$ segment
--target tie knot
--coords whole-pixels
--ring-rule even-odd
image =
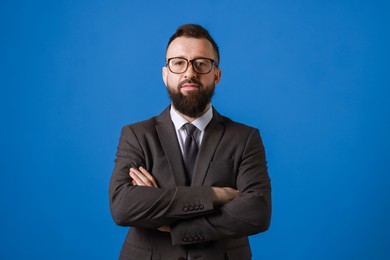
[[[188,123],[187,122],[184,126],[186,129],[188,135],[193,135],[193,134],[197,128],[197,127],[192,124]]]

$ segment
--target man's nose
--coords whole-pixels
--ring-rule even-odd
[[[195,71],[193,67],[193,66],[192,62],[189,62],[187,69],[184,73],[184,77],[187,78],[193,78],[197,77],[198,74]]]

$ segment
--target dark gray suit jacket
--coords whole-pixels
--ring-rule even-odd
[[[186,186],[184,163],[168,107],[158,117],[123,127],[118,148],[115,168],[112,175],[109,190],[111,213],[114,220],[118,225],[131,227],[122,248],[120,259],[134,259],[138,260],[157,259],[185,259],[188,252],[192,260],[200,260],[237,259],[242,260],[251,259],[251,252],[247,236],[267,230],[270,224],[271,210],[271,188],[262,141],[258,130],[232,121],[213,110],[213,117],[206,129],[195,166],[191,186]],[[133,186],[128,173],[130,167],[137,167],[142,165],[155,177],[159,188]],[[220,207],[213,206],[211,186],[236,188],[241,192],[239,197]],[[156,229],[164,225],[170,225],[171,233],[161,232]]]

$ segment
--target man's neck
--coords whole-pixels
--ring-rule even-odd
[[[175,108],[173,104],[171,104],[171,105],[176,112],[189,122],[190,122],[190,123],[194,121],[208,111],[211,105],[210,102],[206,107],[204,111],[197,117],[194,118],[181,113],[182,112],[180,112]]]

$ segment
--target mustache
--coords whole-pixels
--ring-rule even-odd
[[[203,87],[202,83],[197,79],[195,78],[191,79],[188,79],[184,80],[178,84],[179,89],[182,88],[183,85],[186,84],[195,84],[199,86],[199,87]]]

